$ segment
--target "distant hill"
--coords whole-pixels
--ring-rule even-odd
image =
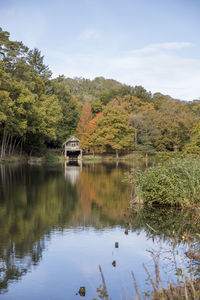
[[[64,76],[60,76],[59,79],[64,81],[71,94],[76,96],[77,97],[79,101],[84,102],[86,98],[90,100],[90,101],[96,98],[97,94],[101,92],[109,91],[114,90],[120,90],[121,88],[128,87],[127,85],[122,84],[119,82],[115,80],[111,79],[106,79],[103,77],[97,77],[93,80],[87,79],[81,77],[69,78],[65,78]]]

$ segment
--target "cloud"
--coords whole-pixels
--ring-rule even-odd
[[[159,91],[163,93],[169,94],[174,97],[187,100],[191,100],[200,97],[200,60],[185,57],[181,57],[173,51],[169,53],[168,50],[185,48],[193,46],[191,43],[164,43],[162,44],[156,44],[134,51],[128,55],[123,55],[120,57],[115,58],[111,60],[111,71],[114,76],[120,69],[120,79],[124,82],[135,85],[136,84],[142,85],[153,92]]]
[[[82,40],[86,41],[91,40],[95,40],[99,39],[100,35],[101,34],[97,31],[93,29],[85,29],[80,35],[79,39]]]
[[[158,52],[164,50],[173,50],[186,48],[195,46],[192,43],[188,42],[167,42],[165,43],[158,43],[150,44],[140,49],[137,49],[131,52],[134,54],[134,53],[139,54],[147,54],[155,52]]]
[[[74,53],[73,57],[64,53],[55,54],[55,57],[60,58],[60,62],[56,58],[56,63],[53,69],[56,75],[61,74],[71,77],[80,76],[89,78],[93,78],[97,76],[103,76],[107,78],[112,78],[124,83],[132,85],[141,85],[154,93],[159,92],[170,95],[176,98],[186,100],[192,100],[200,97],[200,59],[196,59],[179,55],[175,50],[177,49],[188,48],[192,46],[192,44],[188,42],[182,43],[168,43],[147,45],[146,47],[132,51],[111,56],[104,52],[96,52],[92,51],[86,55],[84,55],[80,52]]]

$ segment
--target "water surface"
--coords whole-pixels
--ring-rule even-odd
[[[1,175],[0,180],[0,299],[83,299],[77,292],[82,285],[87,289],[85,299],[92,299],[97,297],[96,290],[102,282],[98,266],[101,265],[105,278],[109,295],[113,299],[134,299],[135,294],[131,274],[131,270],[134,272],[140,291],[147,291],[151,288],[146,280],[147,276],[142,264],[145,264],[151,271],[153,266],[151,249],[164,251],[169,254],[173,236],[184,217],[173,212],[169,216],[169,211],[136,211],[128,220],[127,213],[127,208],[130,199],[131,187],[124,179],[124,173],[130,170],[130,166],[121,164],[86,164],[82,166],[75,165],[63,166],[38,166],[34,165],[0,166]],[[184,246],[181,240],[177,242],[179,246],[179,259]],[[127,226],[127,221],[131,222],[128,235],[124,233]],[[115,249],[115,242],[119,242],[119,247]],[[178,222],[173,221],[179,216]],[[169,266],[169,260],[165,264]],[[167,270],[168,276],[171,270]],[[173,269],[171,274],[173,278]]]

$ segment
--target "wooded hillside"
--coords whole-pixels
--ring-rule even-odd
[[[96,152],[115,151],[116,153],[135,150],[140,151],[185,151],[199,153],[200,141],[200,101],[184,102],[159,93],[152,94],[141,86],[129,86],[111,79],[106,79],[102,77],[98,77],[93,80],[82,78],[68,78],[62,75],[57,78],[51,79],[52,73],[48,66],[44,64],[44,58],[38,49],[30,49],[21,42],[11,41],[9,33],[0,29],[0,136],[1,148],[0,152],[1,158],[21,152],[32,154],[44,154],[47,148],[61,147],[63,142],[72,135],[77,135],[81,140],[81,146]]]

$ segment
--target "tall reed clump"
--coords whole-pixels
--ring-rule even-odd
[[[159,164],[149,168],[144,171],[134,170],[132,175],[136,190],[137,198],[145,204],[149,205],[153,205],[158,204],[158,205],[181,206],[181,207],[193,205],[199,202],[200,204],[200,159],[188,157],[189,158],[182,158],[172,159],[167,161],[163,164]]]

